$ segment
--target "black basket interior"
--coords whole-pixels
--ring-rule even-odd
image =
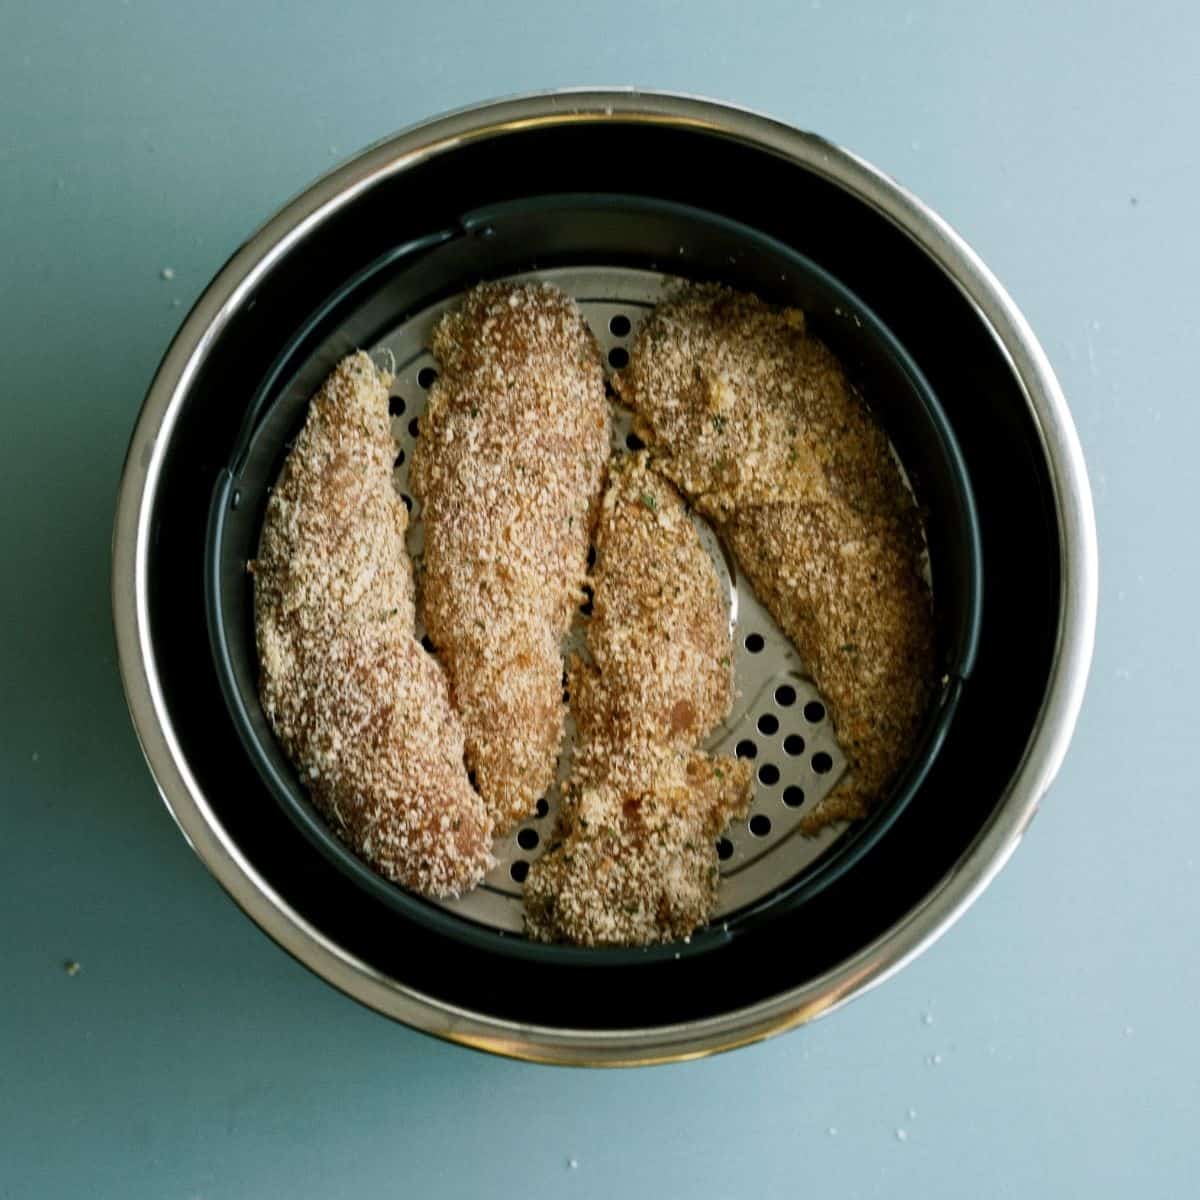
[[[350,349],[371,344],[401,318],[478,281],[536,268],[597,263],[657,269],[666,260],[672,273],[705,280],[717,279],[805,310],[812,329],[835,350],[898,448],[923,508],[933,572],[940,686],[908,765],[868,818],[854,825],[823,855],[773,891],[693,935],[686,944],[657,946],[625,956],[639,959],[703,953],[726,942],[772,906],[803,904],[852,865],[888,829],[921,784],[948,729],[975,655],[982,603],[981,556],[977,519],[966,469],[948,422],[923,375],[893,335],[860,299],[804,255],[739,223],[687,206],[634,196],[573,194],[508,202],[464,215],[447,228],[397,246],[344,285],[295,335],[255,395],[228,470],[220,478],[214,496],[207,549],[209,625],[219,678],[245,748],[271,791],[304,835],[359,886],[445,935],[485,943],[501,935],[415,896],[372,872],[327,827],[271,732],[257,700],[251,585],[245,563],[254,556],[269,489],[307,412],[308,400],[337,360]],[[506,952],[542,958],[580,954],[508,937]]]

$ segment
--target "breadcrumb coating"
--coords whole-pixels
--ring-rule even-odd
[[[596,533],[593,612],[586,632],[590,663],[576,658],[570,672],[571,709],[576,723],[575,754],[553,845],[531,869],[525,884],[526,932],[538,939],[592,945],[636,945],[686,937],[707,920],[716,901],[719,876],[715,839],[732,818],[746,814],[750,799],[750,764],[725,756],[711,756],[694,748],[728,713],[732,698],[731,647],[726,611],[714,568],[674,486],[647,468],[645,454],[628,457],[613,466]]]
[[[462,727],[450,704],[443,671],[414,638],[413,581],[405,544],[407,512],[392,486],[393,445],[388,421],[388,378],[361,352],[341,361],[313,398],[307,418],[268,501],[257,560],[252,564],[261,703],[273,728],[330,827],[360,857],[385,877],[430,896],[454,896],[474,886],[491,864],[492,822],[464,767]]]
[[[422,505],[425,540],[419,590],[424,624],[450,680],[452,697],[465,729],[466,760],[500,833],[531,813],[553,782],[564,723],[562,640],[583,597],[589,538],[608,460],[608,407],[598,349],[574,301],[549,284],[483,284],[439,323],[431,344],[440,367],[412,458],[411,489]]]
[[[922,571],[923,541],[916,509],[883,432],[852,388],[834,354],[807,332],[801,311],[772,309],[755,297],[715,285],[689,285],[659,305],[639,330],[628,365],[614,380],[620,398],[635,411],[635,430],[650,448],[654,463],[715,523],[761,600],[795,644],[828,708],[851,771],[803,824],[808,833],[835,819],[860,818],[889,785],[911,751],[935,679],[932,607]]]

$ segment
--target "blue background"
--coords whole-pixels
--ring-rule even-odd
[[[1193,755],[1200,648],[1196,625],[1198,164],[1200,18],[1193,3],[546,3],[343,3],[340,16],[311,5],[219,0],[188,4],[0,2],[0,898],[0,1196],[9,1197],[714,1196],[1113,1197],[1194,1195],[1200,1066],[1195,1019],[1200,982],[1200,816]],[[108,595],[109,526],[124,448],[147,382],[182,314],[238,242],[285,199],[355,148],[429,113],[514,90],[586,83],[632,83],[726,97],[823,133],[870,159],[934,205],[975,245],[1023,306],[1061,375],[1090,463],[1099,518],[1102,583],[1098,648],[1087,702],[1070,758],[1023,848],[979,904],[924,958],[882,988],[811,1029],[710,1061],[638,1072],[570,1072],[502,1062],[429,1040],[357,1007],[291,961],[234,909],[176,833],[140,760],[116,677]]]

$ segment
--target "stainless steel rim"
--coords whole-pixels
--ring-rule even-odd
[[[1020,311],[983,263],[952,229],[911,194],[859,158],[821,139],[761,115],[698,98],[630,90],[586,90],[526,95],[452,113],[385,140],[324,177],[287,205],[243,245],[205,292],[171,345],[150,389],[132,437],[118,499],[113,547],[113,606],[120,667],[134,726],[160,793],[188,842],[240,907],[283,947],[336,987],[384,1014],[440,1037],[513,1057],[564,1064],[619,1065],[687,1059],[753,1042],[818,1017],[882,982],[925,949],[955,921],[1007,862],[1062,763],[1082,701],[1094,644],[1098,562],[1094,513],[1084,461],[1067,405],[1049,362]],[[148,626],[147,583],[149,519],[167,445],[191,380],[215,339],[273,262],[371,184],[459,144],[517,129],[607,120],[703,129],[741,140],[805,166],[876,208],[940,264],[990,328],[1021,386],[1041,436],[1057,505],[1063,589],[1054,663],[1034,732],[1005,796],[971,847],[922,903],[872,943],[818,979],[754,1005],[705,1020],[637,1029],[587,1030],[520,1024],[450,1005],[392,980],[324,937],[267,884],[222,828],[185,761],[163,700]]]

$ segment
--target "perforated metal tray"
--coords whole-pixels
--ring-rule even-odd
[[[754,759],[755,793],[748,819],[734,822],[717,844],[722,877],[716,919],[767,896],[821,857],[847,828],[841,822],[810,838],[799,831],[800,821],[837,785],[847,766],[822,702],[793,646],[738,573],[736,564],[706,521],[692,517],[716,568],[731,627],[737,695],[729,717],[706,742],[706,749]],[[429,387],[436,377],[437,364],[428,346],[434,324],[460,298],[452,296],[416,314],[370,347],[375,360],[396,368],[391,400],[392,430],[398,447],[394,483],[411,509],[409,551],[416,562],[424,546],[421,514],[407,487],[409,467]],[[607,369],[622,367],[639,324],[667,288],[681,281],[669,275],[629,268],[593,267],[530,272],[515,278],[550,281],[575,297],[601,348]],[[572,725],[569,718],[557,781],[532,816],[494,844],[497,864],[475,891],[442,905],[449,910],[497,929],[522,930],[522,883],[530,864],[543,853],[556,822],[561,786],[569,771]],[[612,443],[614,454],[626,453],[631,442],[629,412],[613,402]],[[565,645],[567,653],[580,650],[587,617],[578,615]]]

